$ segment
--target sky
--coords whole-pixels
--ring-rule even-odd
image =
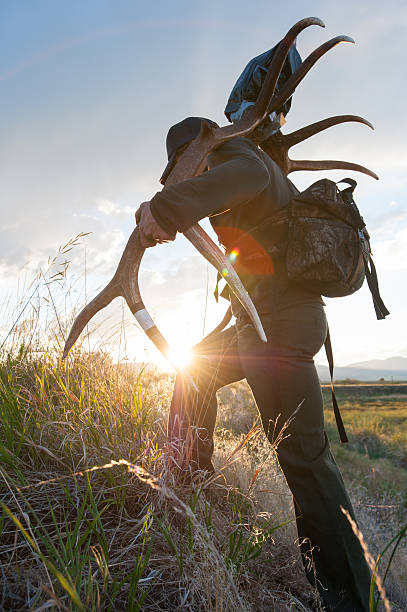
[[[55,292],[55,302],[68,316],[110,280],[134,223],[134,213],[141,202],[148,200],[162,188],[158,181],[166,162],[165,139],[168,128],[188,115],[206,116],[225,126],[223,110],[235,80],[250,59],[273,46],[297,20],[309,16],[321,17],[327,28],[310,27],[298,37],[297,47],[303,59],[325,40],[342,33],[354,37],[356,44],[341,44],[319,61],[296,91],[284,131],[289,132],[333,114],[361,114],[375,125],[375,132],[355,123],[335,127],[294,148],[291,157],[314,159],[343,159],[364,164],[379,174],[379,181],[347,171],[292,173],[290,177],[301,190],[323,175],[336,181],[348,175],[359,181],[355,197],[369,229],[383,298],[391,314],[385,321],[376,321],[367,285],[353,296],[325,301],[336,361],[340,365],[359,361],[407,354],[405,311],[407,293],[406,112],[405,36],[407,23],[407,4],[403,1],[284,2],[284,7],[269,1],[192,1],[86,0],[73,2],[0,0],[0,100],[1,122],[0,177],[0,344],[18,315],[31,280],[40,270],[46,275],[50,258],[57,258],[47,274],[57,273],[69,261],[68,277],[63,282],[37,288],[30,309],[44,300],[49,307],[50,291]],[[141,269],[141,290],[148,309],[172,343],[195,343],[222,318],[227,303],[216,304],[213,297],[215,274],[182,235],[174,243],[147,250]],[[119,358],[155,358],[155,354],[120,299],[100,314],[88,341],[106,348]],[[60,248],[80,233],[86,233],[67,254]]]

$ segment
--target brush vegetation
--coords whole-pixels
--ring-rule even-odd
[[[17,318],[10,317],[11,326],[0,355],[0,610],[159,611],[308,611],[321,609],[316,591],[306,580],[300,559],[291,496],[277,463],[275,452],[262,433],[251,391],[243,381],[220,390],[215,445],[215,475],[198,474],[192,482],[183,483],[173,477],[166,447],[166,421],[174,377],[149,367],[138,367],[125,362],[114,363],[109,353],[76,350],[62,363],[58,338],[64,337],[65,327],[58,316],[53,282],[65,294],[66,252],[76,244],[75,239],[60,249],[62,261],[56,272],[54,259],[46,275],[41,273],[33,293],[20,299]],[[357,386],[337,389],[351,444],[339,446],[327,394],[326,420],[328,432],[354,504],[359,524],[374,560],[388,547],[377,563],[394,611],[407,609],[407,550],[404,526],[407,521],[407,395],[394,386],[389,393],[378,387],[372,392]],[[36,303],[46,302],[46,316],[40,316]],[[45,294],[38,295],[40,283]]]
[[[309,610],[318,605],[315,593],[304,578],[298,553],[290,495],[276,463],[275,454],[258,427],[253,400],[247,386],[242,382],[220,390],[215,462],[218,472],[213,478],[182,486],[174,481],[166,463],[165,423],[173,378],[151,370],[137,371],[129,366],[114,365],[108,355],[79,353],[63,364],[56,354],[44,353],[36,357],[21,346],[18,354],[4,356],[0,370],[1,537],[0,554],[2,581],[0,604],[3,610],[212,610]],[[368,403],[349,400],[343,412],[352,443],[334,450],[351,491],[360,526],[375,557],[405,522],[407,481],[405,431],[407,405],[403,397],[388,396],[383,404],[371,397]],[[407,550],[401,542],[385,584],[396,609],[406,609]],[[337,436],[328,407],[327,425],[333,439]]]
[[[289,494],[277,472],[273,454],[255,426],[249,434],[219,430],[217,462],[221,472],[214,479],[182,486],[173,480],[165,461],[165,421],[173,379],[151,371],[135,372],[133,368],[113,365],[108,355],[75,356],[68,365],[46,353],[35,359],[22,348],[17,356],[5,358],[0,368],[2,513],[0,550],[3,588],[0,594],[0,604],[4,610],[47,609],[41,606],[80,610],[199,610],[280,609],[306,609],[314,594],[303,577],[296,547]]]

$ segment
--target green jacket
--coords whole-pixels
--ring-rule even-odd
[[[257,224],[265,217],[271,215],[285,205],[299,192],[270,157],[246,138],[235,138],[221,146],[208,156],[208,171],[200,175],[164,189],[151,199],[151,212],[161,227],[172,235],[177,231],[182,232],[201,219],[209,216],[215,228],[220,224],[237,226],[244,230]],[[224,212],[221,219],[214,218]]]
[[[158,224],[173,236],[178,231],[182,232],[203,218],[208,217],[222,244],[231,256],[236,269],[250,293],[259,313],[268,313],[270,309],[270,299],[284,298],[284,303],[323,301],[320,297],[301,289],[286,278],[284,261],[275,246],[284,238],[273,219],[299,191],[270,157],[247,138],[236,138],[222,145],[208,156],[208,172],[164,189],[151,199],[151,211]],[[238,315],[241,311],[240,305],[232,300],[233,312]]]

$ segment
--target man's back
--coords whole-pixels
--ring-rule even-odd
[[[212,169],[235,159],[234,173],[227,177],[234,185],[225,184],[224,179],[219,182],[219,190],[224,191],[226,199],[234,189],[238,189],[241,180],[252,180],[252,192],[246,201],[232,207],[221,216],[211,218],[212,224],[215,228],[221,224],[229,226],[234,226],[246,231],[257,225],[280,210],[294,197],[300,192],[278,166],[268,155],[247,138],[236,138],[221,146],[208,157],[208,167]],[[257,173],[250,173],[254,165],[253,158],[257,159],[256,164],[263,167],[263,175],[260,181]]]
[[[239,227],[244,231],[276,212],[299,192],[270,157],[249,140],[245,138],[235,138],[223,144],[208,156],[208,165],[209,171],[165,189],[154,196],[151,201],[151,212],[159,225],[171,233],[183,231],[202,218],[209,216],[214,227],[219,226],[217,216],[222,213],[222,224]]]

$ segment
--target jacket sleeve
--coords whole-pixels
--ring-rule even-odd
[[[237,138],[224,144],[208,156],[208,164],[209,170],[201,175],[164,189],[152,198],[150,209],[153,216],[159,225],[170,234],[174,235],[177,231],[182,232],[201,219],[210,216],[224,212],[251,199],[266,188],[270,179],[268,170],[262,158],[257,154],[255,145],[246,139]]]

